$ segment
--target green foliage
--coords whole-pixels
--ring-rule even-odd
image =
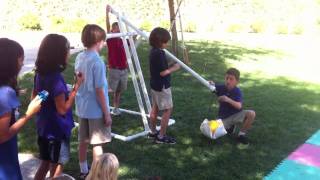
[[[292,33],[297,35],[301,35],[304,31],[304,29],[302,25],[295,25],[292,30]]]
[[[42,30],[41,24],[40,23],[40,19],[37,15],[32,13],[33,12],[29,12],[25,14],[21,17],[20,17],[19,21],[18,21],[20,25],[22,30]]]
[[[228,26],[227,31],[233,33],[238,33],[242,31],[243,30],[243,26],[240,24],[232,24]]]
[[[196,32],[197,28],[196,23],[190,21],[188,22],[187,22],[184,28],[184,31],[187,32]]]
[[[282,24],[282,23],[278,25],[276,31],[277,34],[288,34],[288,30],[289,32],[288,27],[286,24]]]
[[[166,29],[170,29],[170,21],[168,20],[163,20],[160,22],[160,26]]]
[[[141,24],[140,28],[143,30],[148,31],[148,32],[152,31],[153,27],[154,29],[152,22],[148,20],[144,20]]]
[[[253,22],[250,26],[251,32],[256,33],[261,33],[266,31],[266,23],[262,20],[257,20]]]

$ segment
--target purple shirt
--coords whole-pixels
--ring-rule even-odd
[[[10,139],[5,142],[1,143],[0,144],[0,180],[4,179],[17,180],[22,180],[22,177],[19,164],[18,157],[18,152],[17,135],[15,135]],[[11,113],[11,115],[10,126],[15,123],[16,119],[15,118],[14,111],[19,105],[20,107],[20,103],[16,94],[16,93],[11,87],[7,86],[1,86],[0,89],[0,116],[2,116],[7,113]]]
[[[242,95],[241,90],[237,87],[236,87],[231,90],[229,92],[224,84],[219,84],[217,85],[216,86],[216,95],[218,96],[222,96],[224,95],[230,98],[235,101],[240,102],[242,102]],[[218,118],[224,119],[232,115],[241,111],[243,109],[237,109],[228,103],[224,102],[219,102],[219,105]]]
[[[46,101],[42,102],[42,106],[40,111],[37,115],[37,129],[38,135],[44,138],[48,138],[63,139],[69,138],[71,135],[71,131],[74,126],[74,123],[72,113],[72,109],[70,108],[65,115],[60,115],[57,111],[54,98],[64,93],[67,101],[68,97],[68,92],[66,84],[61,74],[59,73],[53,73],[48,75],[44,76],[36,74],[34,81],[34,88],[37,93],[41,92],[43,90],[49,91],[49,95]]]

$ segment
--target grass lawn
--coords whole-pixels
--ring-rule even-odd
[[[159,176],[165,179],[261,179],[271,171],[277,164],[315,132],[320,126],[320,84],[316,83],[299,81],[285,76],[279,76],[266,74],[260,71],[249,71],[240,64],[245,60],[247,64],[260,64],[267,59],[275,63],[286,60],[287,54],[281,51],[259,48],[252,49],[241,45],[217,41],[202,42],[190,40],[187,44],[190,50],[191,67],[205,78],[223,83],[224,73],[227,68],[233,66],[238,67],[241,72],[241,81],[240,86],[244,95],[244,108],[255,109],[257,116],[256,121],[252,129],[248,134],[251,141],[250,146],[246,149],[239,149],[231,137],[226,136],[214,141],[202,136],[199,127],[204,118],[214,119],[217,114],[217,108],[216,97],[212,93],[189,74],[183,70],[173,74],[172,78],[174,109],[172,116],[176,121],[175,125],[169,127],[168,134],[172,135],[177,138],[178,143],[174,145],[157,145],[145,137],[139,138],[130,142],[124,142],[115,139],[110,143],[104,146],[105,151],[115,153],[120,162],[119,179],[142,179],[152,176]],[[142,130],[142,121],[140,117],[129,115],[113,118],[113,131],[119,133],[128,135]],[[31,121],[22,131],[19,135],[19,146],[21,152],[28,152],[37,153],[35,122]],[[75,129],[72,136],[71,149],[72,157],[65,170],[70,175],[77,176],[79,172],[77,153],[77,130]],[[138,107],[132,83],[128,82],[128,89],[122,97],[122,108],[138,110]],[[140,48],[138,53],[148,88],[149,75],[148,62],[148,46],[145,42]],[[20,84],[22,88],[28,88],[28,94],[21,97],[24,111],[26,107],[33,82],[33,74],[28,74],[21,78]],[[65,78],[68,83],[72,83],[73,57],[68,68],[65,72]]]

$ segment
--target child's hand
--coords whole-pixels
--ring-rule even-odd
[[[39,96],[36,96],[30,103],[28,106],[28,108],[25,114],[30,117],[34,115],[38,112],[39,112],[41,108],[41,104],[42,100]]]
[[[108,14],[111,10],[111,6],[108,4],[106,7],[106,11]]]
[[[82,73],[81,72],[77,72],[76,75],[75,79],[76,77],[76,82],[74,88],[76,91],[77,91],[80,86],[83,82],[84,81],[84,77]]]
[[[215,85],[216,84],[212,81],[210,80],[207,82],[211,85]]]
[[[230,102],[231,99],[228,97],[224,95],[223,96],[219,96],[218,99],[219,102],[228,102],[226,103]]]
[[[105,125],[106,127],[110,127],[112,124],[112,120],[109,112],[108,115],[104,115],[104,119]]]

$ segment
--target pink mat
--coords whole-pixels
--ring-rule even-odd
[[[306,143],[301,146],[295,151],[289,155],[288,159],[293,160],[302,164],[318,167],[320,167],[320,146],[313,145],[309,144]]]

